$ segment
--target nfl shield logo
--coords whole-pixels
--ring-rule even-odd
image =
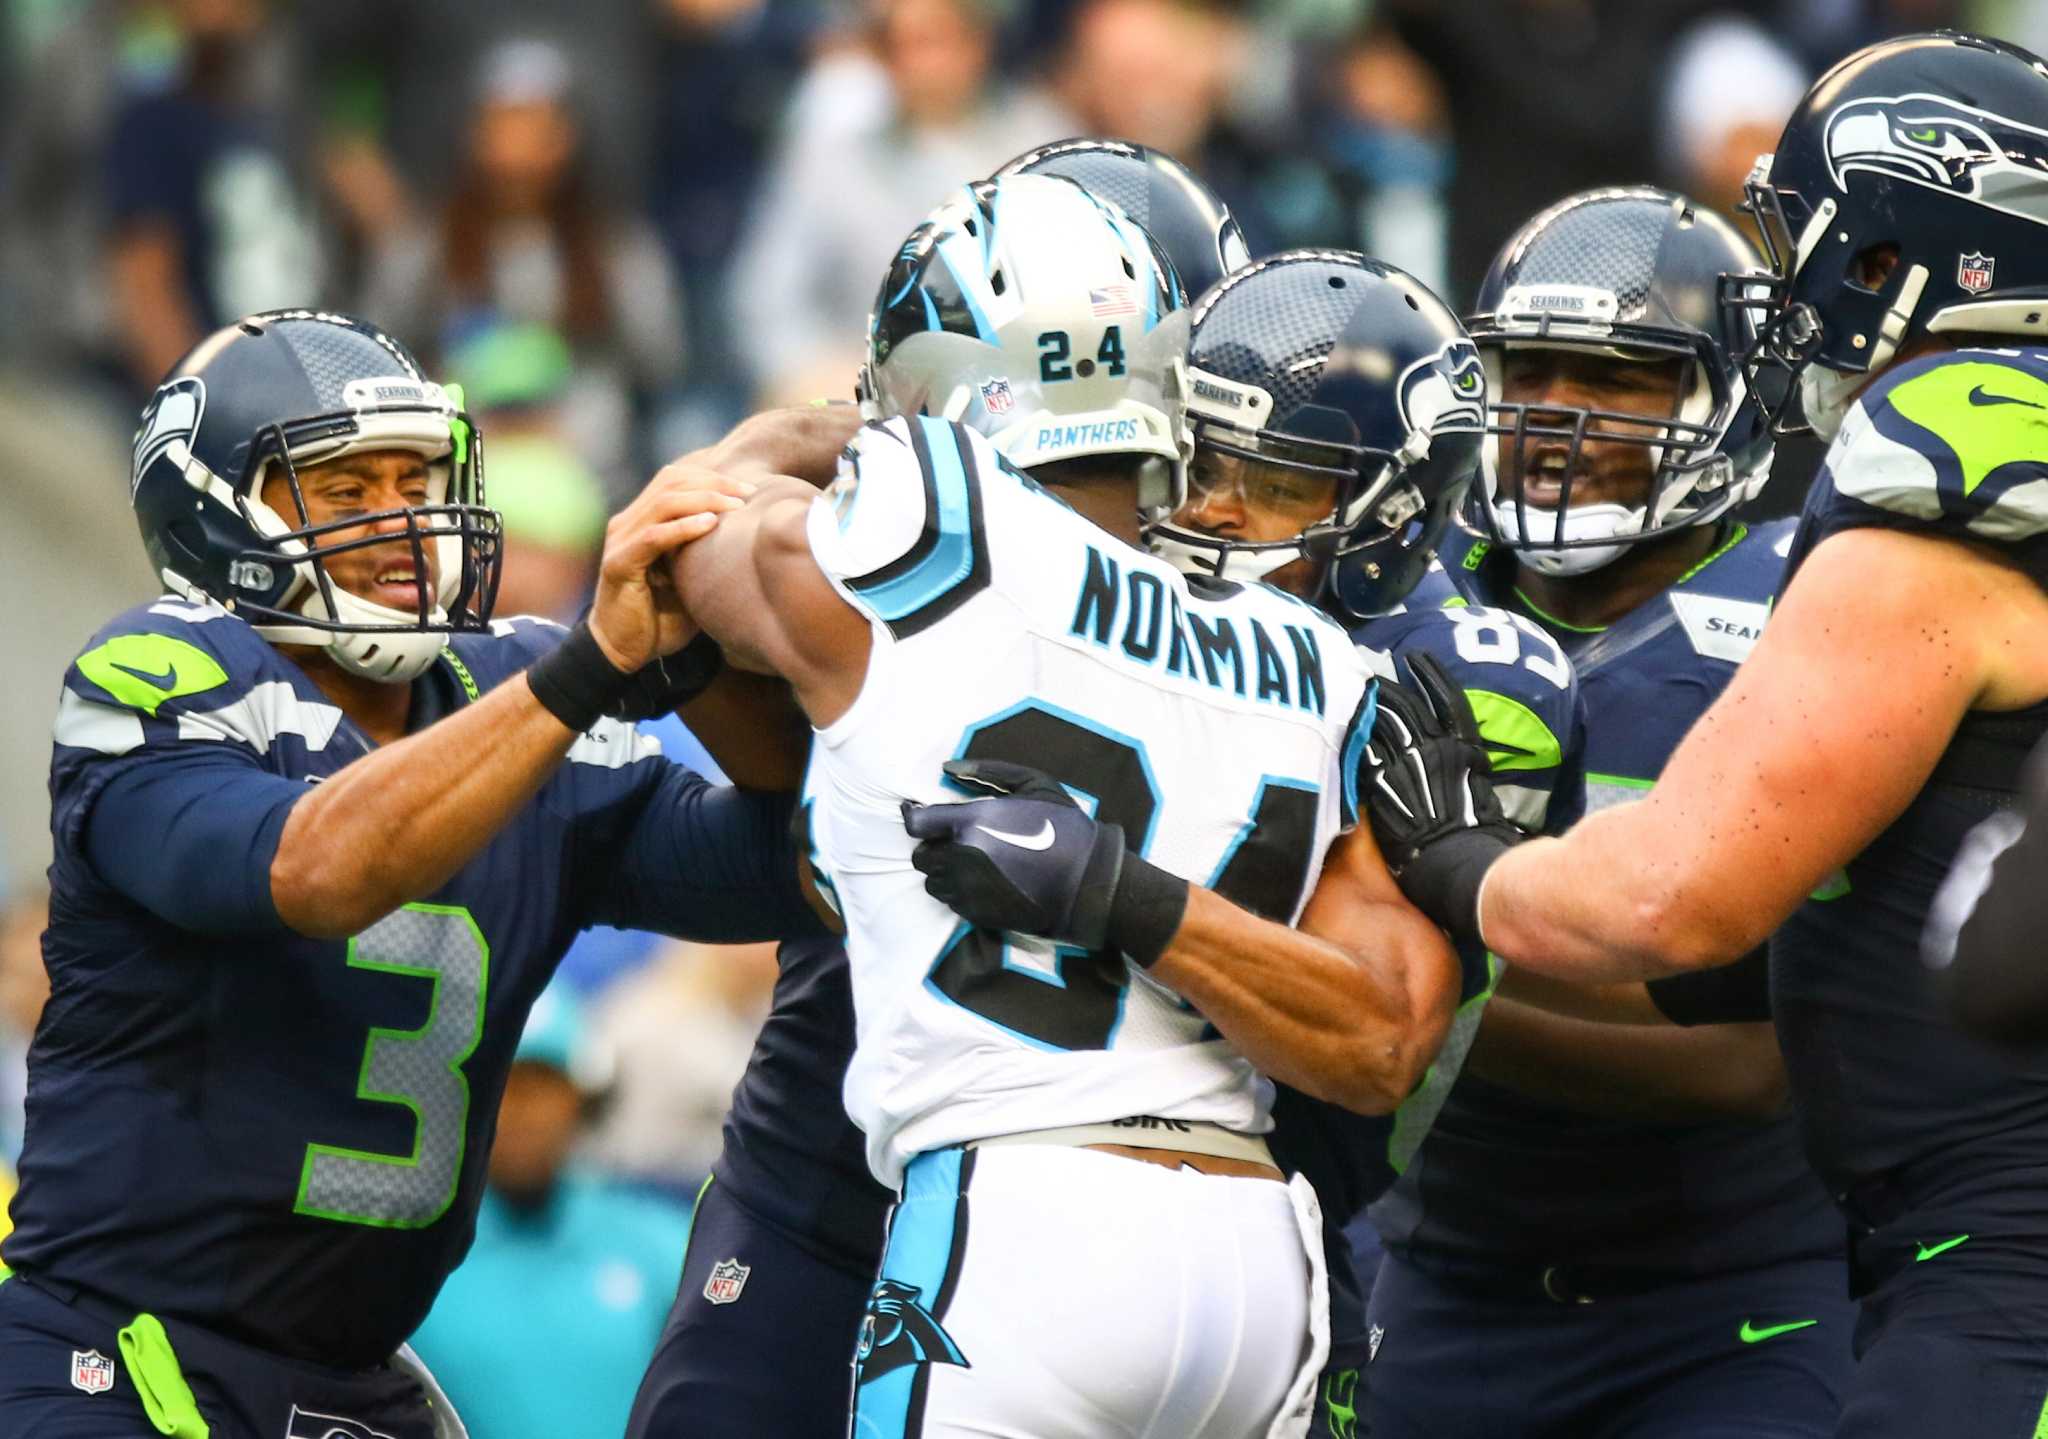
[[[713,1304],[729,1304],[740,1297],[751,1270],[750,1266],[739,1264],[737,1257],[715,1263],[703,1289],[704,1296]]]
[[[114,1361],[95,1350],[81,1352],[73,1351],[71,1381],[74,1388],[89,1394],[105,1393],[112,1388],[114,1379]]]
[[[1992,284],[1996,258],[1980,253],[1969,253],[1960,255],[1957,276],[1958,286],[1963,290],[1974,294],[1988,290]]]
[[[1014,399],[1008,378],[997,378],[980,384],[979,389],[986,411],[993,415],[1007,414],[1014,409]]]

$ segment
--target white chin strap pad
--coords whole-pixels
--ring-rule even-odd
[[[1298,542],[1252,547],[1236,545],[1170,524],[1150,526],[1145,535],[1146,548],[1184,574],[1220,578],[1242,583],[1257,583],[1303,555]]]
[[[1645,509],[1610,502],[1571,506],[1560,529],[1557,510],[1526,506],[1527,533],[1523,532],[1523,511],[1510,499],[1499,499],[1494,502],[1493,513],[1497,530],[1517,553],[1518,559],[1540,573],[1553,576],[1573,576],[1587,573],[1613,562],[1627,547],[1625,538],[1640,533],[1645,522]],[[1561,539],[1571,544],[1571,548],[1543,548]],[[1585,543],[1612,537],[1624,541],[1612,544]]]

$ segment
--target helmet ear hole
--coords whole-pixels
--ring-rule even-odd
[[[1876,293],[1882,290],[1896,269],[1900,256],[1900,248],[1896,243],[1885,242],[1867,247],[1853,256],[1848,265],[1846,277],[1847,283],[1868,293]]]
[[[999,297],[1004,295],[1007,288],[1005,276],[999,268],[990,272],[990,287],[993,294]]]

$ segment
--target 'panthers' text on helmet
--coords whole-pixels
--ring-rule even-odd
[[[344,668],[371,679],[400,683],[421,674],[440,651],[445,633],[484,628],[495,596],[501,523],[484,505],[481,439],[450,393],[424,377],[408,349],[377,327],[343,315],[289,309],[251,316],[202,340],[167,377],[145,409],[133,448],[132,499],[145,546],[166,587],[189,598],[209,597],[248,621],[270,642],[325,647]],[[297,478],[300,467],[381,449],[413,452],[428,462],[428,504],[311,524]],[[409,545],[417,575],[439,571],[432,594],[421,579],[418,608],[410,614],[349,593],[331,580],[324,560],[348,550]],[[296,514],[280,514],[261,494],[274,469],[286,478]]]
[[[1251,262],[1241,228],[1225,204],[1182,163],[1162,152],[1121,140],[1079,137],[1041,147],[1012,160],[997,172],[998,177],[1016,174],[1052,175],[1072,180],[1098,198],[1116,205],[1148,232],[1172,264],[1191,303],[1225,275]]]
[[[1721,301],[1725,276],[1760,284],[1763,261],[1726,219],[1674,192],[1648,187],[1595,189],[1570,196],[1536,215],[1511,237],[1490,267],[1468,326],[1485,362],[1494,399],[1490,432],[1501,439],[1496,465],[1466,511],[1469,524],[1546,574],[1580,574],[1612,561],[1630,544],[1713,522],[1756,495],[1768,478],[1774,450],[1764,412],[1751,394],[1738,360],[1753,338],[1750,313]],[[1506,402],[1501,380],[1508,355],[1532,349],[1570,351],[1616,363],[1681,361],[1676,411],[1657,414]],[[1643,446],[1653,474],[1640,504],[1575,500],[1573,487],[1587,475],[1586,444]],[[1562,478],[1556,505],[1530,505],[1519,483],[1502,484],[1540,462]]]
[[[1170,511],[1185,487],[1186,432],[1183,381],[1187,313],[1172,267],[1143,230],[1120,210],[1066,180],[1047,176],[1011,176],[970,184],[932,214],[906,241],[883,283],[870,324],[870,349],[860,388],[870,418],[921,413],[962,423],[988,436],[1006,460],[1024,470],[1087,456],[1150,457],[1139,482],[1141,511]]]
[[[2048,65],[2019,47],[1965,33],[1935,32],[1886,41],[1847,57],[1816,82],[1788,122],[1775,153],[1761,158],[1747,188],[1775,279],[1766,287],[1731,281],[1731,298],[1744,300],[1763,315],[1751,368],[1784,370],[1796,378],[1809,424],[1831,436],[1861,381],[1926,333],[2048,337]]]
[[[1233,540],[1167,521],[1147,530],[1149,544],[1185,572],[1256,581],[1300,557],[1321,563],[1320,594],[1354,618],[1385,612],[1401,601],[1425,573],[1439,541],[1485,459],[1486,390],[1477,352],[1453,312],[1419,280],[1392,266],[1348,251],[1299,250],[1275,255],[1230,275],[1196,307],[1189,353],[1189,408],[1198,458],[1204,451],[1336,480],[1333,509],[1292,539],[1268,542]]]

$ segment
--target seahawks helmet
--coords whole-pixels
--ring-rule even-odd
[[[1198,485],[1219,456],[1334,485],[1332,508],[1293,537],[1268,543],[1231,539],[1171,519],[1148,528],[1151,547],[1187,573],[1257,581],[1298,558],[1320,562],[1318,599],[1356,618],[1389,611],[1419,582],[1476,472],[1485,464],[1486,392],[1479,357],[1454,313],[1420,281],[1390,265],[1345,251],[1299,250],[1275,255],[1229,276],[1195,308],[1189,354],[1190,411]]]
[[[1773,452],[1767,421],[1737,360],[1754,339],[1750,311],[1721,303],[1723,276],[1757,283],[1763,263],[1745,239],[1722,217],[1667,189],[1633,187],[1589,190],[1569,197],[1539,213],[1512,236],[1490,267],[1468,326],[1485,362],[1493,395],[1491,434],[1500,438],[1496,467],[1466,508],[1466,523],[1546,575],[1580,575],[1615,560],[1632,544],[1716,521],[1757,494],[1768,479]],[[1682,362],[1675,409],[1654,413],[1504,401],[1503,376],[1508,357],[1531,350],[1575,352],[1617,362]],[[1572,489],[1588,480],[1587,443],[1646,449],[1652,476],[1644,501],[1634,505],[1576,500]],[[1536,473],[1555,474],[1559,491],[1555,506],[1527,503],[1520,479]]]
[[[1072,180],[1093,195],[1117,206],[1149,233],[1173,265],[1191,302],[1225,275],[1251,262],[1241,228],[1224,203],[1181,162],[1162,152],[1121,140],[1077,137],[1040,147],[1010,161],[996,172],[998,177],[1021,174],[1052,175]]]
[[[1795,379],[1810,426],[1831,437],[1861,383],[1922,335],[1954,333],[2048,337],[2048,70],[2035,55],[2002,42],[1952,31],[1913,35],[1871,46],[1843,60],[1815,83],[1788,122],[1775,153],[1760,158],[1746,189],[1773,275],[1760,287],[1739,276],[1728,281],[1728,297],[1758,314],[1760,334],[1749,359],[1753,370],[1780,370]]]
[[[270,642],[325,647],[344,668],[377,681],[407,682],[431,665],[447,633],[484,628],[494,599],[500,554],[500,520],[484,503],[481,439],[453,394],[425,378],[407,348],[381,329],[347,316],[302,310],[255,314],[206,338],[173,369],[144,410],[133,449],[132,500],[145,546],[167,588],[190,599],[210,598],[241,616]],[[298,480],[299,468],[356,453],[391,449],[415,452],[429,464],[429,503],[312,524]],[[401,543],[411,548],[413,572],[424,579],[431,546],[439,575],[432,594],[420,583],[418,607],[410,613],[366,600],[333,584],[325,561],[346,551]],[[283,515],[263,500],[264,483],[275,473],[286,479],[293,512]]]
[[[1149,458],[1140,473],[1140,509],[1147,514],[1170,512],[1184,491],[1186,438],[1182,376],[1187,321],[1184,298],[1172,267],[1147,234],[1120,210],[1063,178],[1009,175],[965,186],[913,232],[889,269],[870,320],[869,355],[862,372],[861,397],[869,418],[922,413],[960,422],[986,435],[1009,462],[1025,470],[1084,456],[1125,455]]]

